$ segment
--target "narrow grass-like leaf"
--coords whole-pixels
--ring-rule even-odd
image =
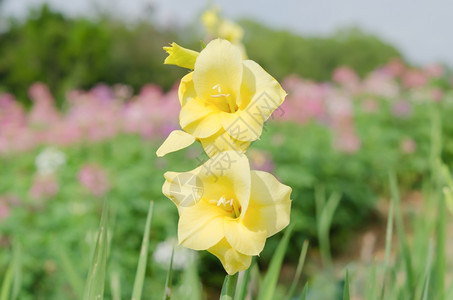
[[[194,257],[185,269],[183,273],[181,286],[178,290],[178,294],[180,298],[184,297],[185,300],[198,300],[202,299],[202,285],[199,278],[197,268],[196,260]]]
[[[61,245],[57,243],[56,252],[60,261],[63,270],[73,291],[77,295],[80,300],[83,294],[83,280],[78,273],[74,264],[68,256],[66,252]]]
[[[292,223],[286,230],[283,237],[278,246],[271,260],[269,268],[264,278],[263,283],[258,296],[257,300],[270,300],[274,299],[274,294],[276,287],[281,267],[288,245],[291,234],[294,227]]]
[[[118,271],[112,271],[110,275],[110,289],[112,297],[112,300],[121,300],[121,292],[120,275]]]
[[[9,300],[10,296],[11,289],[12,285],[13,277],[13,262],[11,262],[7,270],[3,279],[2,284],[0,295],[0,300]]]
[[[300,300],[306,300],[307,296],[308,288],[308,283],[306,283],[304,287],[301,295]]]
[[[137,300],[141,299],[141,297],[146,270],[148,252],[149,244],[149,235],[151,226],[151,222],[153,210],[153,206],[154,202],[151,200],[146,221],[145,229],[143,238],[141,248],[138,264],[134,285],[132,297],[132,300]]]
[[[380,299],[384,299],[387,277],[388,277],[390,257],[392,245],[394,217],[395,198],[391,196],[391,199],[389,207],[389,212],[388,216],[386,229],[385,248],[385,257],[382,283],[381,294]]]
[[[247,296],[248,286],[250,279],[251,275],[251,271],[255,262],[255,256],[254,258],[253,256],[251,266],[246,270],[244,272],[242,277],[241,275],[238,281],[237,289],[235,295],[235,300],[245,300],[246,296]]]
[[[85,287],[84,300],[103,300],[106,266],[107,259],[108,253],[108,240],[109,242],[108,233],[108,209],[107,202],[105,202],[102,213],[99,230],[93,255],[92,256],[91,264],[89,269],[87,281]]]
[[[343,300],[350,300],[349,283],[349,274],[347,269],[346,274],[344,286],[343,296]]]
[[[19,295],[21,287],[22,279],[22,269],[21,265],[22,259],[22,251],[21,244],[16,240],[14,240],[13,243],[14,250],[13,259],[13,279],[11,296],[11,300],[16,300]]]
[[[237,273],[233,275],[226,275],[224,281],[222,288],[220,298],[218,299],[223,300],[233,300],[234,298],[237,283],[238,279],[238,273]]]
[[[399,244],[401,248],[401,253],[403,257],[407,279],[407,283],[406,288],[411,294],[415,287],[414,276],[409,248],[408,248],[405,236],[403,217],[402,215],[400,199],[397,181],[396,176],[393,172],[389,172],[389,177],[390,187],[392,199],[394,203],[396,227],[396,231]]]
[[[3,278],[0,293],[0,300],[13,300],[17,299],[17,297],[20,291],[21,279],[21,249],[20,244],[15,241],[13,244],[13,256],[9,266]]]
[[[287,295],[286,299],[289,300],[292,298],[298,283],[300,279],[305,261],[306,256],[307,254],[309,242],[308,240],[305,240],[303,244],[299,258],[298,264],[297,266],[295,275],[290,288]]]
[[[165,286],[163,299],[166,300],[170,300],[171,296],[172,279],[173,271],[173,263],[175,247],[173,247],[172,250],[171,256],[168,273],[167,274]]]
[[[365,299],[370,300],[377,300],[378,298],[378,286],[376,280],[376,266],[374,263],[372,267],[371,266],[371,271],[369,272],[369,276],[367,281],[366,290],[366,295]]]
[[[443,300],[445,296],[445,285],[444,287],[446,268],[447,263],[446,260],[446,250],[445,252],[446,244],[446,206],[443,198],[439,196],[438,201],[438,206],[437,213],[438,213],[436,225],[436,251],[435,258],[436,258],[435,265],[435,295],[436,299]]]
[[[324,200],[321,200],[320,197],[325,197],[325,192],[322,196],[318,194],[316,198],[318,198],[316,208],[318,210],[322,210],[318,213],[317,222],[317,230],[320,249],[322,261],[325,266],[332,266],[332,261],[330,247],[330,229],[333,217],[336,210],[341,199],[341,194],[337,192],[333,192],[325,204],[323,205],[318,203],[324,203]]]
[[[433,243],[431,239],[429,242],[428,253],[426,261],[425,269],[423,275],[420,279],[420,281],[417,285],[415,295],[415,299],[427,300],[428,298],[429,287],[430,281],[432,262],[433,250]]]

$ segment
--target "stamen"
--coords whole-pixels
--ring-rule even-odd
[[[230,94],[228,93],[222,93],[222,89],[220,84],[217,84],[212,87],[213,90],[217,90],[218,94],[212,95],[210,96],[213,98],[220,98],[225,97],[227,101],[228,105],[230,109],[230,113],[231,111],[232,113],[236,111],[236,106],[233,99],[230,98]]]
[[[219,207],[222,205],[227,211],[233,213],[234,217],[238,217],[240,214],[240,208],[234,200],[235,199],[226,200],[225,196],[221,196],[220,199],[216,200],[215,199],[209,200],[210,203],[215,204]]]

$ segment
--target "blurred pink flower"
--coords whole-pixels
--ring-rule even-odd
[[[33,102],[33,106],[28,116],[28,122],[32,125],[40,127],[50,127],[60,120],[60,115],[58,111],[55,106],[54,99],[50,92],[49,88],[45,84],[41,83],[34,83],[29,89],[29,95]]]
[[[6,203],[6,199],[0,198],[0,223],[8,218],[10,214],[11,210],[7,202]]]
[[[82,186],[89,192],[95,196],[99,197],[105,195],[110,189],[110,184],[107,177],[106,171],[101,167],[97,165],[91,164],[85,164],[80,170],[78,174],[78,179]]]
[[[311,82],[293,76],[283,81],[283,85],[288,93],[288,96],[279,109],[274,112],[273,118],[277,120],[290,120],[300,124],[304,124],[313,120],[323,121],[326,117],[325,97],[329,92],[330,88],[328,86]]]
[[[358,87],[359,83],[359,78],[355,71],[351,68],[346,66],[342,66],[334,70],[333,76],[333,80],[340,84],[350,92],[354,93],[357,92]]]
[[[393,78],[394,77],[381,70],[377,70],[369,74],[362,83],[362,90],[364,93],[389,98],[394,98],[400,93],[400,89],[397,83]]]
[[[338,130],[334,129],[334,136],[333,145],[334,149],[336,149],[342,152],[349,154],[353,154],[360,150],[361,145],[361,141],[353,129],[345,130]]]
[[[403,75],[402,82],[403,80],[403,85],[407,88],[414,88],[423,86],[427,84],[427,78],[424,72],[420,70],[416,69],[410,69],[412,70],[407,70]]]
[[[374,114],[372,113],[377,113],[379,110],[379,103],[377,100],[370,98],[366,98],[368,99],[363,100],[361,104],[362,110],[367,113]]]
[[[54,174],[48,174],[44,175],[40,174],[36,174],[33,179],[32,188],[31,186],[30,193],[31,197],[38,200],[42,200],[50,198],[54,196],[58,193],[59,189],[59,185],[56,178]]]
[[[20,205],[21,201],[18,197],[14,196],[6,195],[2,195],[4,196],[0,196],[0,223],[5,220],[10,216],[12,207]]]
[[[384,66],[383,70],[387,73],[392,77],[398,77],[402,75],[406,68],[405,64],[398,58],[394,58],[396,59],[393,59],[388,63]]]
[[[433,64],[429,65],[424,68],[424,72],[428,77],[433,78],[439,78],[443,76],[444,74],[444,68],[442,65],[438,64]]]
[[[407,137],[403,139],[400,144],[400,149],[403,153],[407,154],[411,154],[415,152],[416,150],[417,145],[415,141],[411,138],[409,137]]]
[[[399,100],[392,104],[391,111],[394,116],[400,118],[408,118],[412,113],[412,106],[410,102],[405,100]]]
[[[275,168],[275,166],[269,153],[261,150],[251,149],[250,151],[249,149],[249,154],[251,166],[252,169],[257,170],[268,172],[273,172]]]
[[[432,99],[434,102],[438,102],[441,101],[444,95],[443,91],[439,88],[436,87],[431,90],[431,95]]]

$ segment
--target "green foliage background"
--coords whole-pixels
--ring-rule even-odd
[[[23,101],[27,98],[27,89],[34,81],[46,82],[61,101],[66,90],[74,88],[89,88],[100,82],[109,84],[122,83],[130,85],[137,91],[145,84],[152,82],[168,89],[181,78],[185,71],[175,67],[169,67],[162,64],[165,54],[161,47],[175,41],[188,48],[199,49],[202,32],[196,28],[180,30],[176,28],[163,28],[156,25],[151,20],[128,24],[107,16],[100,16],[94,19],[79,18],[69,18],[45,6],[32,10],[26,20],[22,21],[11,19],[6,22],[7,30],[0,33],[0,89],[13,93]],[[391,58],[400,56],[399,52],[392,46],[371,35],[363,33],[356,29],[348,29],[324,38],[305,37],[283,30],[274,30],[255,22],[248,20],[242,22],[246,35],[244,41],[249,55],[279,80],[291,73],[296,73],[305,77],[323,81],[329,79],[333,70],[340,65],[350,65],[362,75],[385,63]]]

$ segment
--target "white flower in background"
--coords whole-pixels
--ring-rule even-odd
[[[55,148],[48,147],[41,151],[38,155],[35,160],[35,164],[38,172],[40,174],[46,175],[54,173],[57,169],[66,163],[66,155],[61,151]]]
[[[175,247],[174,251],[173,264],[173,270],[181,270],[185,269],[188,265],[194,261],[196,254],[196,252],[187,248],[178,245],[176,238],[168,238],[168,239],[158,244],[154,252],[153,257],[154,260],[161,265],[167,268],[170,264],[172,251],[173,247]]]

